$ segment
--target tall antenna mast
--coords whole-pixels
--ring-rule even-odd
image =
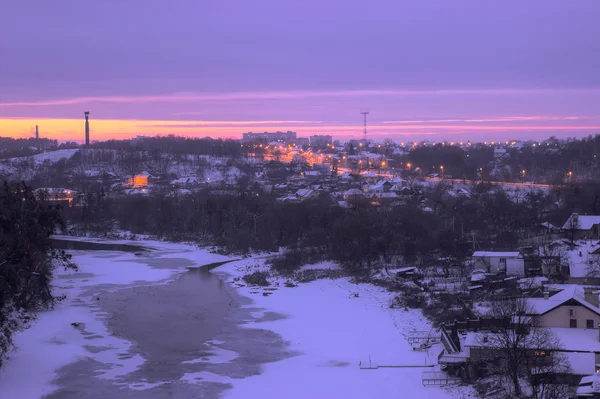
[[[364,119],[364,128],[363,133],[364,139],[366,142],[367,136],[367,116],[369,113],[369,109],[361,109],[360,113],[363,115]]]

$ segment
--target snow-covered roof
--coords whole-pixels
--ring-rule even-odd
[[[598,338],[598,329],[568,328],[548,328],[559,341],[560,341],[562,350],[567,351],[596,352],[600,352],[600,341]]]
[[[569,373],[577,375],[583,375],[595,372],[595,353],[568,352],[569,353],[562,353],[566,360],[569,364],[570,368]]]
[[[598,329],[568,328],[543,328],[548,330],[551,334],[557,338],[560,343],[561,351],[566,352],[587,352],[592,354],[596,353],[600,353],[600,342],[598,339]],[[490,337],[495,334],[492,332],[485,332],[479,331],[477,332],[468,332],[461,340],[462,346],[469,347],[480,347],[490,345],[496,345],[498,340],[491,339],[486,343],[484,337],[486,336]],[[594,366],[593,360],[589,365]],[[536,343],[532,342],[529,344],[533,345]],[[533,337],[531,334],[527,337]]]
[[[600,393],[600,373],[593,373],[593,374],[583,377],[580,382],[576,392],[578,396],[587,396],[591,397],[595,393]]]
[[[477,251],[473,253],[472,257],[492,257],[511,258],[515,258],[519,257],[520,253],[518,252],[505,252],[485,251]]]
[[[311,189],[305,188],[307,189],[299,189],[295,194],[299,196],[305,198],[309,197],[314,191]]]
[[[391,183],[386,180],[379,180],[374,186],[374,187],[381,188],[386,184],[391,185]]]
[[[567,285],[565,289],[552,296],[547,299],[543,298],[526,298],[527,306],[530,307],[534,314],[538,315],[542,315],[560,306],[570,300],[574,300],[599,315],[600,315],[600,308],[585,300],[584,289],[583,287],[575,285]]]
[[[385,193],[376,193],[373,195],[377,198],[399,198],[399,197],[396,193],[392,192],[389,192]]]
[[[592,228],[596,224],[600,224],[600,215],[577,215],[578,222],[577,225],[577,229],[582,230],[588,230]],[[565,229],[569,229],[573,215],[571,215],[564,224],[562,228]]]
[[[356,188],[352,188],[344,192],[343,195],[363,195],[363,192],[360,190]]]
[[[305,176],[320,176],[322,173],[319,171],[312,170],[311,172],[310,170],[305,172],[304,171]]]
[[[544,222],[540,224],[540,226],[549,229],[558,229],[558,228],[549,222]]]
[[[282,202],[291,201],[297,201],[297,199],[296,197],[292,195],[292,196],[279,197],[275,200]]]
[[[197,181],[198,180],[194,177],[180,177],[182,178],[175,179],[171,181],[171,184],[179,184],[192,183],[196,183]]]

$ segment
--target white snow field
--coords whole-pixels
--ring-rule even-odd
[[[255,303],[250,306],[261,308],[265,311],[283,314],[288,317],[274,321],[259,321],[248,324],[248,328],[268,329],[280,334],[285,341],[289,341],[292,349],[299,352],[298,356],[265,365],[260,375],[238,380],[214,375],[215,381],[232,383],[233,388],[225,393],[225,398],[286,398],[290,399],[323,398],[418,398],[443,398],[470,397],[469,390],[458,387],[447,390],[439,387],[423,387],[421,380],[422,372],[434,370],[426,367],[413,367],[435,364],[437,352],[429,353],[414,351],[404,336],[412,331],[426,331],[431,328],[419,311],[407,311],[388,308],[392,295],[381,288],[366,284],[354,284],[343,278],[333,280],[325,279],[302,284],[295,287],[280,287],[270,295],[264,296],[254,287],[238,287],[240,294],[250,297]],[[246,260],[227,264],[216,269],[216,273],[233,280],[247,271]],[[359,368],[360,362],[374,366],[413,366],[409,367],[366,369]],[[207,380],[211,380],[211,376],[203,375]],[[260,318],[264,312],[255,316]]]

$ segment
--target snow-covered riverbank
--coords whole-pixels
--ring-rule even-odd
[[[278,362],[265,365],[262,374],[241,380],[224,379],[234,387],[224,397],[231,398],[283,397],[290,398],[397,398],[402,396],[436,398],[464,398],[471,397],[468,389],[455,388],[423,387],[421,380],[421,372],[433,370],[428,367],[417,367],[435,364],[438,351],[422,352],[414,351],[406,338],[411,332],[431,330],[429,324],[418,310],[407,311],[388,307],[394,294],[369,284],[353,284],[347,278],[318,280],[293,287],[285,287],[281,279],[276,290],[245,286],[239,278],[254,268],[263,269],[259,262],[248,260],[230,263],[217,268],[216,272],[238,287],[238,292],[254,300],[253,308],[262,308],[264,312],[275,312],[286,317],[262,322],[260,313],[256,315],[258,321],[247,324],[247,328],[269,329],[281,335],[299,355]],[[375,366],[414,366],[399,368],[360,369],[359,363]]]

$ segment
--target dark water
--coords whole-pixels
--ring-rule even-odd
[[[200,380],[191,383],[181,380],[184,374],[205,371],[233,378],[242,378],[260,373],[260,366],[264,363],[280,360],[293,355],[279,335],[267,330],[242,328],[241,324],[255,320],[250,313],[261,309],[252,308],[250,299],[239,296],[233,288],[207,269],[199,268],[186,271],[170,282],[156,285],[140,285],[127,288],[103,286],[96,292],[87,292],[94,300],[88,302],[93,311],[106,312],[105,321],[112,334],[133,343],[128,353],[122,353],[123,358],[139,354],[146,360],[139,369],[116,380],[98,378],[99,371],[107,366],[94,360],[94,351],[102,348],[91,349],[89,358],[63,367],[55,383],[62,388],[45,397],[49,399],[105,398],[218,398],[231,385]],[[201,358],[205,358],[211,354],[211,346],[206,344],[209,339],[221,342],[218,346],[238,353],[238,357],[227,363],[182,363]],[[153,258],[143,262],[152,267],[163,268],[185,260],[170,258]],[[150,389],[136,390],[131,388],[143,383],[163,383]],[[264,320],[271,320],[282,316],[268,313]]]
[[[68,250],[72,251],[74,250],[95,251],[93,250],[102,251],[111,251],[136,252],[140,252],[148,250],[146,247],[138,245],[114,243],[106,242],[108,243],[77,240],[60,239],[54,238],[52,240],[53,244],[56,249]]]

